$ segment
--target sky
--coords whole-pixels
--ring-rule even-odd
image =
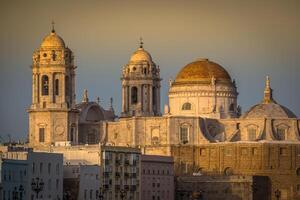
[[[49,1],[33,0],[0,0],[0,131],[0,135],[5,141],[10,134],[14,140],[26,138],[28,131],[28,115],[26,110],[31,104],[31,65],[33,51],[38,48],[43,38],[51,32],[51,22],[54,21],[57,34],[63,38],[66,44],[75,53],[75,62],[78,67],[76,73],[76,88],[77,102],[81,101],[83,90],[88,89],[90,100],[95,100],[99,96],[103,107],[107,108],[109,104],[109,98],[113,97],[115,110],[119,115],[121,106],[121,83],[120,78],[122,66],[126,65],[131,55],[138,47],[139,37],[143,38],[145,48],[152,56],[154,62],[160,66],[162,81],[161,101],[163,105],[168,103],[168,80],[175,77],[179,70],[187,64],[199,58],[207,58],[222,65],[236,81],[239,93],[238,102],[244,112],[262,100],[265,76],[269,74],[274,92],[274,97],[276,101],[292,110],[296,115],[300,117],[300,88],[299,84],[300,72],[300,0],[253,0],[249,1],[233,0],[160,1],[156,0],[148,1],[78,0],[53,0]]]

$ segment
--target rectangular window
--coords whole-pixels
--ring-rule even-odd
[[[248,128],[248,140],[251,141],[255,141],[256,139],[256,129],[254,128]]]
[[[278,139],[279,138],[281,140],[286,140],[286,130],[283,128],[277,128]]]
[[[39,128],[39,142],[44,142],[45,140],[44,136],[45,132],[45,129],[43,128]]]
[[[180,141],[183,145],[184,144],[188,143],[188,128],[186,127],[180,127]]]

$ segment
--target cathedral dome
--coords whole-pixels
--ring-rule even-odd
[[[272,91],[273,91],[270,86],[270,80],[268,76],[267,75],[264,93],[264,97],[262,103],[258,104],[254,106],[241,117],[244,118],[297,118],[297,116],[291,111],[287,108],[277,103],[273,98]]]
[[[45,48],[53,47],[57,47],[55,48],[60,47],[65,48],[65,44],[63,40],[60,36],[59,37],[53,29],[50,35],[49,35],[44,38],[42,42],[41,47],[47,47]]]
[[[138,50],[133,53],[130,59],[131,62],[144,61],[148,61],[152,62],[152,58],[150,54],[145,50],[144,51],[143,47],[140,47]]]
[[[272,103],[264,103],[258,104],[254,106],[248,111],[243,115],[243,118],[286,118],[297,118],[295,114],[287,108],[281,105],[274,102],[270,102]]]
[[[184,83],[205,82],[211,82],[211,78],[215,78],[216,80],[231,81],[231,78],[227,71],[221,66],[218,64],[211,61],[207,59],[200,59],[188,64],[180,70],[180,71],[177,75],[175,81],[177,83]]]

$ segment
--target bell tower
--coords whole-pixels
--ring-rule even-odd
[[[32,104],[28,110],[29,116],[29,141],[31,146],[47,146],[55,143],[56,142],[76,142],[77,134],[77,124],[78,112],[74,109],[75,105],[75,70],[73,53],[65,44],[62,38],[55,33],[54,24],[52,24],[52,30],[50,34],[44,38],[39,49],[33,52],[32,74]]]
[[[144,116],[156,116],[160,115],[160,83],[161,79],[159,66],[154,63],[150,54],[144,49],[142,39],[140,41],[140,45],[137,51],[134,52],[129,61],[128,64],[123,67],[122,75],[121,79],[122,83],[122,110],[121,117]]]

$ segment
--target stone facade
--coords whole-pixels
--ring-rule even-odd
[[[244,176],[209,176],[201,175],[199,176],[186,176],[178,177],[176,181],[176,200],[204,199],[209,200],[244,200],[261,199],[266,200],[270,199],[270,182],[268,177]]]
[[[160,156],[146,155],[142,155],[141,158],[141,200],[152,200],[154,199],[159,200],[174,200],[174,165],[173,158],[168,156]]]

